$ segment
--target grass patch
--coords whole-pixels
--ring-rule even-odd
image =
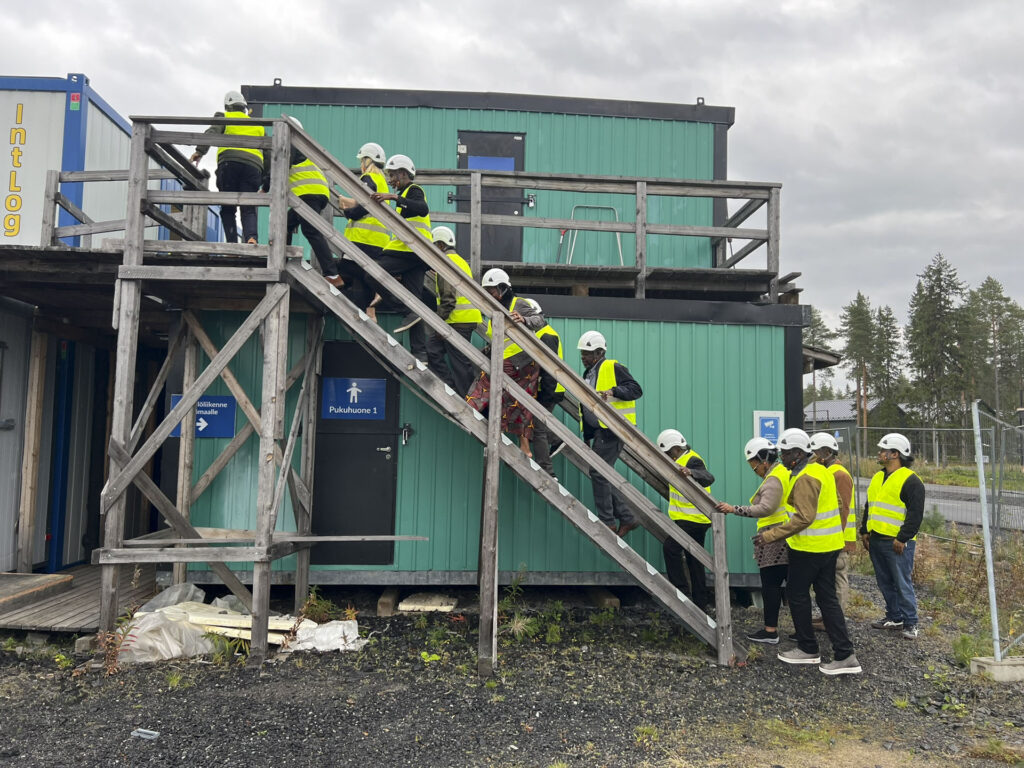
[[[1009,765],[1024,765],[1024,750],[1012,747],[997,739],[991,738],[984,742],[980,742],[971,747],[968,752],[971,756]]]
[[[300,612],[302,617],[318,624],[322,624],[337,618],[340,614],[340,610],[334,602],[320,595],[318,587],[313,586],[310,590],[306,600]]]

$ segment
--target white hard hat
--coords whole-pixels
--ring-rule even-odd
[[[446,226],[437,226],[432,231],[432,239],[435,243],[439,242],[444,244],[454,249],[456,243],[454,234],[450,228]]]
[[[810,447],[812,451],[816,451],[822,448],[828,448],[837,453],[839,452],[839,446],[835,437],[829,433],[823,432],[818,432],[810,437]]]
[[[302,130],[303,126],[299,119],[295,117],[290,115],[286,115],[287,120],[291,123]]]
[[[485,288],[490,287],[496,287],[502,285],[507,285],[511,288],[511,281],[509,275],[505,270],[498,268],[492,268],[483,275],[481,286]]]
[[[599,332],[595,330],[590,330],[583,333],[579,339],[577,349],[581,351],[594,351],[599,349],[603,350],[607,349],[605,337]]]
[[[778,450],[782,451],[792,449],[798,449],[806,453],[811,453],[810,438],[804,430],[797,428],[790,428],[783,432],[776,446]]]
[[[407,171],[411,176],[415,176],[416,171],[413,162],[408,156],[401,154],[397,154],[390,157],[384,166],[385,170],[394,170],[403,169]]]
[[[367,142],[361,146],[356,156],[357,160],[364,158],[368,158],[380,165],[385,164],[386,156],[382,146],[374,142]]]
[[[541,305],[534,299],[524,297],[521,299],[533,308],[537,314],[544,314]]]
[[[911,456],[911,443],[905,436],[899,433],[889,433],[882,437],[878,444],[879,448],[887,450],[895,450],[907,459]]]
[[[680,447],[684,449],[688,447],[687,441],[680,431],[670,428],[662,431],[658,436],[656,441],[660,450],[666,452],[673,447]]]
[[[232,90],[225,93],[224,98],[224,107],[237,106],[247,107],[247,102],[240,92]]]
[[[774,452],[776,449],[774,444],[769,440],[763,437],[754,437],[745,444],[744,453],[746,460],[750,461],[763,452],[767,451]]]

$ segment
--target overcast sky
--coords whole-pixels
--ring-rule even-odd
[[[289,3],[180,1],[172,3],[37,0],[5,7],[3,75],[58,76],[81,71],[120,114],[207,115],[217,108],[223,92],[247,84],[269,84],[279,76],[285,85],[488,91],[693,103],[736,107],[736,121],[729,134],[729,178],[782,183],[782,272],[802,271],[803,302],[817,305],[835,326],[840,308],[860,289],[876,304],[890,304],[902,319],[914,282],[932,256],[941,250],[973,287],[992,274],[1017,301],[1024,301],[1024,271],[1019,264],[1024,165],[1024,43],[1024,4],[1013,0],[927,1],[797,0],[671,0],[667,2],[445,2],[361,3],[293,0]],[[744,264],[762,267],[763,255]]]

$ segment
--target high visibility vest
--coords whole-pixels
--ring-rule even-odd
[[[562,343],[560,337],[557,332],[550,324],[547,324],[536,332],[537,338],[542,338],[547,335],[554,335],[558,341],[557,353],[559,358],[564,360]],[[564,387],[556,380],[555,392],[558,393],[566,391]]]
[[[425,216],[420,216],[406,217],[406,221],[413,225],[421,236],[431,242],[432,236],[431,222],[429,214]],[[384,247],[385,250],[409,252],[412,250],[406,243],[392,234],[389,240]],[[410,189],[414,188],[422,189],[418,185],[410,184],[400,192],[400,198],[405,198]],[[399,201],[395,211],[401,215],[402,207],[401,201]]]
[[[349,221],[343,235],[351,242],[364,244],[383,248],[390,240],[388,229],[376,218],[369,213],[359,219]],[[383,175],[375,171],[370,171],[368,174],[376,185],[376,193],[388,193],[387,183]]]
[[[782,493],[777,510],[770,515],[757,519],[757,530],[788,521],[788,514],[786,508],[786,499],[789,490],[790,472],[782,464],[777,462],[765,476],[754,495],[750,499],[751,505],[768,478],[774,477],[778,479],[782,487]]]
[[[699,523],[710,524],[711,520],[701,513],[695,511],[696,507],[680,492],[674,487],[670,486],[669,508],[668,513],[670,518],[674,520],[686,520]],[[676,459],[676,463],[685,467],[689,460],[694,457],[702,459],[695,451],[690,450]],[[710,492],[710,487],[705,487],[705,491]]]
[[[265,136],[264,127],[259,125],[224,125],[224,135]],[[250,148],[219,147],[217,152],[218,162],[225,151],[232,151],[249,153],[260,159],[261,166],[263,162],[263,153],[260,149]],[[251,119],[245,112],[239,111],[228,111],[223,114],[226,118],[250,120]]]
[[[844,529],[844,540],[848,542],[856,542],[857,537],[855,507],[853,494],[851,494],[847,519]],[[835,476],[841,473],[846,475],[852,479],[847,469],[837,462],[833,463],[826,468]]]
[[[467,297],[456,291],[456,306],[445,321],[450,324],[460,324],[469,323],[478,324],[482,322],[482,315],[479,309],[475,308]],[[468,263],[458,254],[453,251],[448,251],[444,254],[463,271],[472,280],[472,272]],[[440,289],[437,276],[435,272],[435,295],[440,306]]]
[[[803,469],[793,478],[787,493],[787,504],[790,504],[790,498],[799,478],[805,474],[818,480],[821,486],[815,518],[806,529],[787,538],[788,546],[795,550],[816,553],[825,553],[840,550],[844,547],[843,531],[839,508],[839,502],[833,475],[823,465],[808,462]]]
[[[329,196],[329,189],[327,179],[320,169],[312,161],[307,159],[291,167],[289,178],[289,190],[297,196],[310,195]]]
[[[891,537],[896,537],[906,518],[906,507],[900,497],[901,490],[906,481],[917,473],[906,467],[900,467],[886,478],[883,471],[876,472],[871,481],[867,493],[868,509],[867,530]]]
[[[522,348],[506,336],[504,340],[505,346],[503,352],[503,359],[508,359],[522,352]],[[516,296],[512,298],[508,309],[509,313],[513,311],[520,297]],[[490,318],[487,325],[486,334],[488,338],[492,338],[492,324]]]
[[[606,391],[618,385],[614,370],[614,366],[617,360],[605,359],[600,364],[595,387],[596,391]],[[636,414],[636,400],[620,400],[614,397],[608,402],[621,413],[627,421],[635,425],[637,421]],[[581,404],[579,417],[582,430],[583,417]],[[608,428],[599,418],[598,423],[601,428]]]

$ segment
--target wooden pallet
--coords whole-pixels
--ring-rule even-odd
[[[82,565],[61,572],[73,576],[72,588],[64,592],[0,614],[0,630],[12,630],[81,633],[95,633],[99,627],[100,603],[100,566]],[[155,566],[142,564],[139,568],[139,576],[133,587],[133,570],[128,568],[122,569],[118,613],[147,600],[155,591]]]

